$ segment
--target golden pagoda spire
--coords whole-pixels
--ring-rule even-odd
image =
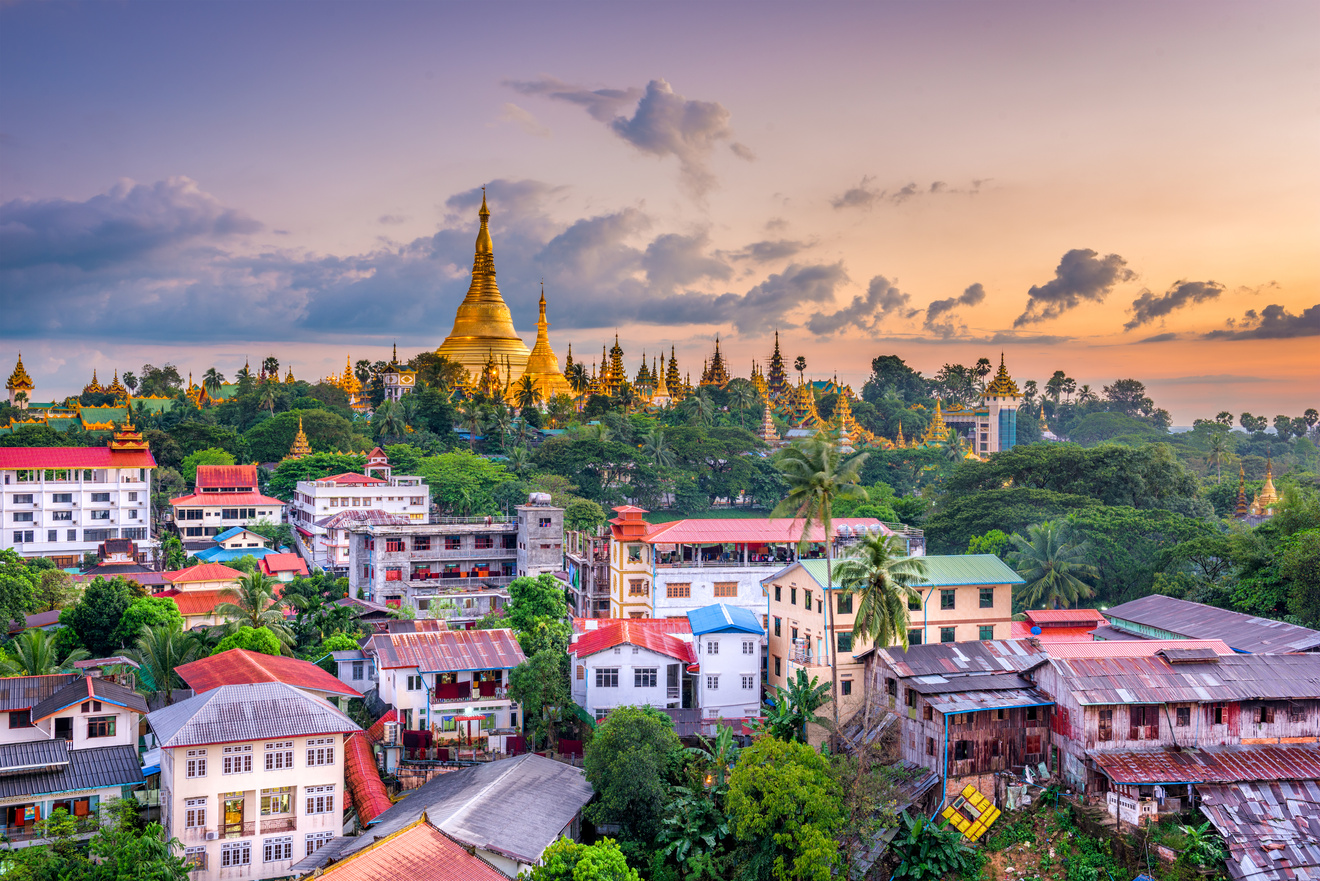
[[[1279,503],[1279,497],[1272,480],[1272,454],[1267,459],[1267,470],[1264,485],[1253,501],[1250,511],[1253,515],[1262,516],[1268,516],[1273,514],[1273,508]]]
[[[895,442],[895,446],[899,448],[906,448],[906,443],[902,429],[901,420],[899,420],[898,428]]]
[[[291,363],[287,369],[286,376],[284,381],[286,385],[293,385],[296,381],[293,372],[292,374]]]
[[[942,443],[946,441],[948,428],[942,416],[941,401],[937,397],[935,414],[921,440],[925,443]]]
[[[398,364],[397,349],[397,342],[394,342],[392,350],[392,357],[391,364]]]
[[[1239,473],[1239,488],[1234,513],[1234,517],[1239,519],[1244,518],[1249,515],[1249,509],[1246,497],[1245,488],[1245,475],[1243,466],[1240,462]]]
[[[766,403],[763,411],[763,420],[759,437],[768,445],[771,446],[777,445],[780,439],[775,427],[772,417],[769,403]]]
[[[985,389],[985,396],[1006,397],[1021,397],[1019,389],[1007,372],[1004,359],[1004,354],[1001,350],[1001,363],[994,379]]]
[[[548,402],[556,394],[572,394],[572,389],[564,374],[560,369],[558,359],[551,347],[548,336],[547,303],[542,280],[536,341],[527,361],[526,367],[522,376],[531,378],[541,393],[543,402]],[[504,357],[512,377],[512,366],[508,354]]]
[[[285,460],[294,459],[299,459],[312,453],[308,440],[303,427],[303,420],[300,413],[298,430],[288,455],[284,457]]]
[[[23,365],[20,352],[14,369],[8,379],[5,387],[9,392],[9,401],[11,405],[25,410],[30,402],[31,394],[35,387],[34,383]],[[16,398],[20,393],[25,396],[21,401]]]
[[[571,369],[574,363],[572,356],[571,342],[569,343],[566,356],[565,365],[565,374],[572,370]]]

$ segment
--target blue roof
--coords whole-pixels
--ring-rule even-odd
[[[212,538],[218,543],[248,530],[244,527],[240,526],[235,526],[227,529]]]
[[[245,556],[251,556],[258,560],[269,554],[277,553],[269,548],[248,548],[228,550],[215,546],[194,553],[193,556],[207,563],[224,563],[239,559]]]
[[[756,615],[744,608],[718,603],[686,613],[693,633],[699,635],[714,632],[745,632],[763,635],[765,631]]]

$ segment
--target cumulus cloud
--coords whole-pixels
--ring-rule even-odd
[[[262,225],[240,211],[224,207],[213,195],[203,192],[195,181],[182,175],[148,185],[124,180],[108,192],[81,202],[62,199],[33,200],[19,199],[0,205],[0,270],[34,269],[42,266],[91,270],[123,263],[151,253],[201,241],[217,241],[260,230]]]
[[[505,103],[502,108],[500,119],[517,125],[525,132],[537,137],[547,138],[551,136],[551,130],[537,121],[534,115],[525,109],[514,103]]]
[[[875,276],[870,281],[865,295],[855,296],[848,305],[833,313],[814,313],[807,323],[807,328],[815,334],[824,335],[848,329],[855,328],[871,331],[878,330],[886,319],[897,318],[909,320],[920,312],[910,307],[911,295],[897,288],[891,281],[882,276]]]
[[[1282,339],[1320,336],[1320,303],[1307,308],[1297,315],[1292,314],[1283,305],[1271,304],[1260,310],[1248,310],[1241,320],[1229,320],[1227,329],[1212,331],[1203,335],[1203,339]]]
[[[1206,282],[1179,281],[1164,294],[1158,295],[1146,289],[1132,304],[1133,318],[1124,325],[1124,329],[1128,331],[1162,318],[1174,311],[1185,306],[1217,299],[1224,290],[1224,286],[1212,281]]]
[[[926,186],[913,181],[893,189],[883,189],[876,186],[874,177],[864,176],[858,185],[850,188],[830,201],[835,210],[853,208],[870,209],[881,204],[900,205],[915,198],[945,195],[976,195],[987,179],[974,179],[967,188],[951,187],[946,181],[935,181]]]
[[[709,160],[715,147],[722,142],[729,142],[730,149],[737,157],[751,161],[755,156],[746,145],[732,141],[733,131],[729,123],[731,113],[720,103],[689,99],[675,92],[667,80],[651,80],[643,91],[635,88],[591,90],[573,86],[551,77],[543,77],[535,81],[506,81],[506,85],[523,94],[540,96],[581,105],[594,118],[607,124],[613,133],[642,152],[662,158],[673,156],[679,162],[683,183],[695,195],[701,196],[715,185],[715,178],[709,167]],[[632,117],[620,113],[636,103]]]
[[[1084,300],[1102,302],[1116,284],[1134,279],[1137,275],[1127,268],[1126,261],[1115,253],[1101,258],[1096,251],[1088,249],[1073,249],[1064,254],[1056,270],[1055,278],[1043,285],[1030,287],[1025,311],[1013,321],[1015,327],[1059,317],[1063,313],[1076,307]]]
[[[924,324],[927,329],[945,339],[961,334],[966,334],[967,326],[957,321],[956,310],[960,307],[977,305],[985,299],[986,295],[984,288],[980,283],[974,283],[966,288],[960,296],[933,301],[927,307]]]

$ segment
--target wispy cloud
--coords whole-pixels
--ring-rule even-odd
[[[520,106],[511,102],[503,104],[500,119],[517,125],[525,132],[536,137],[549,138],[552,134],[550,129],[538,122],[533,114]]]
[[[1084,300],[1101,303],[1117,283],[1133,280],[1137,275],[1127,268],[1126,261],[1116,253],[1101,258],[1096,251],[1088,249],[1074,249],[1065,253],[1056,269],[1055,278],[1045,284],[1030,288],[1025,311],[1014,320],[1014,327],[1056,318],[1065,312],[1077,307]]]
[[[1178,282],[1161,296],[1146,289],[1132,304],[1133,318],[1124,325],[1124,329],[1128,331],[1162,318],[1174,311],[1185,306],[1217,299],[1224,290],[1223,286],[1215,282],[1193,282],[1184,280]]]
[[[974,306],[982,302],[987,295],[981,283],[974,283],[966,288],[960,296],[933,301],[927,307],[924,325],[927,329],[945,339],[950,338],[960,333],[965,334],[967,329],[966,325],[959,322],[956,310],[965,306]]]
[[[911,295],[898,289],[890,280],[882,276],[875,276],[870,281],[865,295],[855,296],[850,303],[841,309],[832,313],[817,312],[807,322],[807,329],[818,335],[826,335],[853,328],[870,331],[878,330],[887,319],[896,318],[906,320],[913,318],[920,311],[910,307]]]
[[[850,188],[831,200],[831,205],[837,210],[853,208],[870,209],[882,204],[900,205],[912,199],[944,195],[976,195],[989,179],[973,179],[967,187],[953,187],[943,181],[935,181],[929,184],[919,184],[913,181],[894,188],[886,189],[878,187],[874,177],[864,176],[858,185]]]
[[[1271,304],[1260,310],[1248,310],[1241,320],[1228,319],[1228,329],[1211,331],[1203,335],[1202,339],[1283,339],[1320,336],[1320,303],[1307,308],[1298,315],[1292,314],[1283,305]]]

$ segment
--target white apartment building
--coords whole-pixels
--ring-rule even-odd
[[[688,612],[699,669],[696,679],[696,704],[701,710],[703,719],[738,720],[757,717],[760,713],[765,630],[761,625],[761,616],[741,608],[720,603]]]
[[[342,834],[346,804],[345,745],[347,736],[361,729],[331,704],[286,684],[270,682],[250,685],[225,685],[149,714],[148,719],[161,750],[161,819],[168,836],[179,839],[194,868],[191,877],[200,881],[235,881],[288,877],[294,864]]]
[[[156,548],[151,532],[151,477],[156,463],[140,433],[129,430],[116,432],[107,447],[0,447],[0,548],[12,548],[24,557],[49,557],[61,568],[80,565],[83,554],[95,552],[99,544],[109,539],[128,538],[145,548]]]
[[[171,500],[176,526],[185,545],[210,545],[214,537],[234,527],[243,527],[256,521],[280,522],[284,504],[282,500],[259,493],[256,465],[198,465],[194,493]]]
[[[405,519],[410,524],[428,524],[430,507],[429,488],[420,476],[393,476],[386,456],[378,447],[370,454],[363,474],[345,473],[315,480],[298,482],[289,510],[289,521],[309,546],[312,565],[342,573],[347,572],[350,562],[346,530],[339,526],[343,519],[336,516],[344,513],[373,511]]]
[[[692,675],[696,672],[697,656],[686,620],[629,619],[620,621],[591,621],[596,626],[575,640],[568,649],[573,668],[571,691],[573,700],[600,721],[613,709],[623,706],[650,706],[659,709],[692,709],[697,696]]]

